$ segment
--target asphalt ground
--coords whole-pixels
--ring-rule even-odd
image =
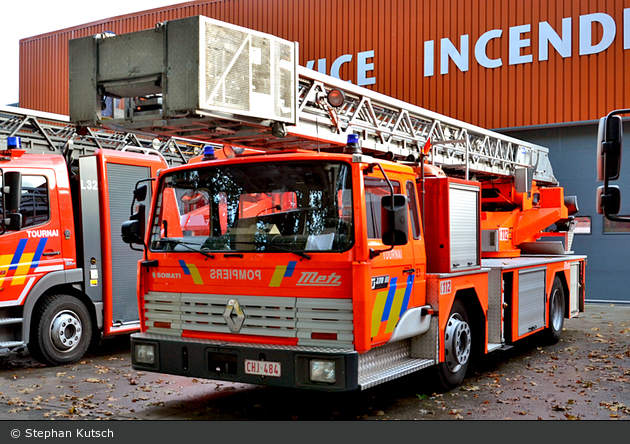
[[[93,420],[315,421],[414,420],[458,421],[475,420],[553,420],[626,421],[630,419],[630,305],[587,304],[585,312],[565,322],[562,338],[556,345],[545,345],[539,335],[533,335],[507,351],[491,353],[478,361],[461,387],[445,393],[437,393],[432,385],[431,370],[426,370],[356,393],[334,394],[204,380],[135,371],[131,367],[128,335],[106,340],[78,363],[56,367],[47,367],[33,360],[27,351],[0,353],[0,421]]]

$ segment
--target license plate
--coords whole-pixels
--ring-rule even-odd
[[[265,376],[276,377],[281,377],[281,364],[277,362],[247,360],[246,360],[245,361],[245,373],[248,374]]]

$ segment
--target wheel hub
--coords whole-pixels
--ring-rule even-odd
[[[74,313],[70,311],[65,311],[58,314],[53,321],[51,327],[51,337],[53,345],[60,351],[65,352],[69,351],[77,347],[80,342],[82,335],[82,326],[79,317]]]
[[[459,313],[455,313],[451,317],[448,322],[445,332],[445,345],[446,363],[452,372],[457,372],[461,366],[466,364],[470,358],[471,348],[471,332],[469,324],[465,322]]]

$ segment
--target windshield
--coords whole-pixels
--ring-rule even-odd
[[[353,242],[351,173],[348,164],[338,162],[277,161],[273,162],[224,165],[210,165],[165,175],[157,200],[157,207],[151,231],[150,250],[191,252],[244,251],[263,251],[270,252],[343,251],[349,249]]]

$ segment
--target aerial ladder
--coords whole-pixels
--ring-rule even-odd
[[[193,17],[157,24],[155,28],[135,33],[122,39],[110,39],[106,33],[70,41],[70,118],[79,126],[193,139],[221,146],[235,146],[276,153],[288,149],[304,149],[322,152],[343,152],[350,134],[358,135],[362,153],[378,158],[413,164],[436,165],[449,175],[482,181],[484,189],[483,243],[486,257],[517,256],[523,251],[535,253],[560,253],[570,251],[573,225],[571,214],[578,212],[576,197],[554,196],[555,205],[538,205],[542,195],[562,192],[554,175],[547,148],[460,121],[297,65],[298,44],[203,17]],[[132,67],[120,68],[120,54],[130,54],[139,45],[148,45],[155,51],[144,59],[134,52]],[[102,116],[100,103],[113,99],[126,112],[120,117]],[[269,70],[260,68],[267,59],[271,62]],[[206,51],[206,43],[216,51]],[[98,75],[85,76],[86,70]],[[545,232],[555,222],[557,227]],[[552,236],[551,242],[540,240]]]

